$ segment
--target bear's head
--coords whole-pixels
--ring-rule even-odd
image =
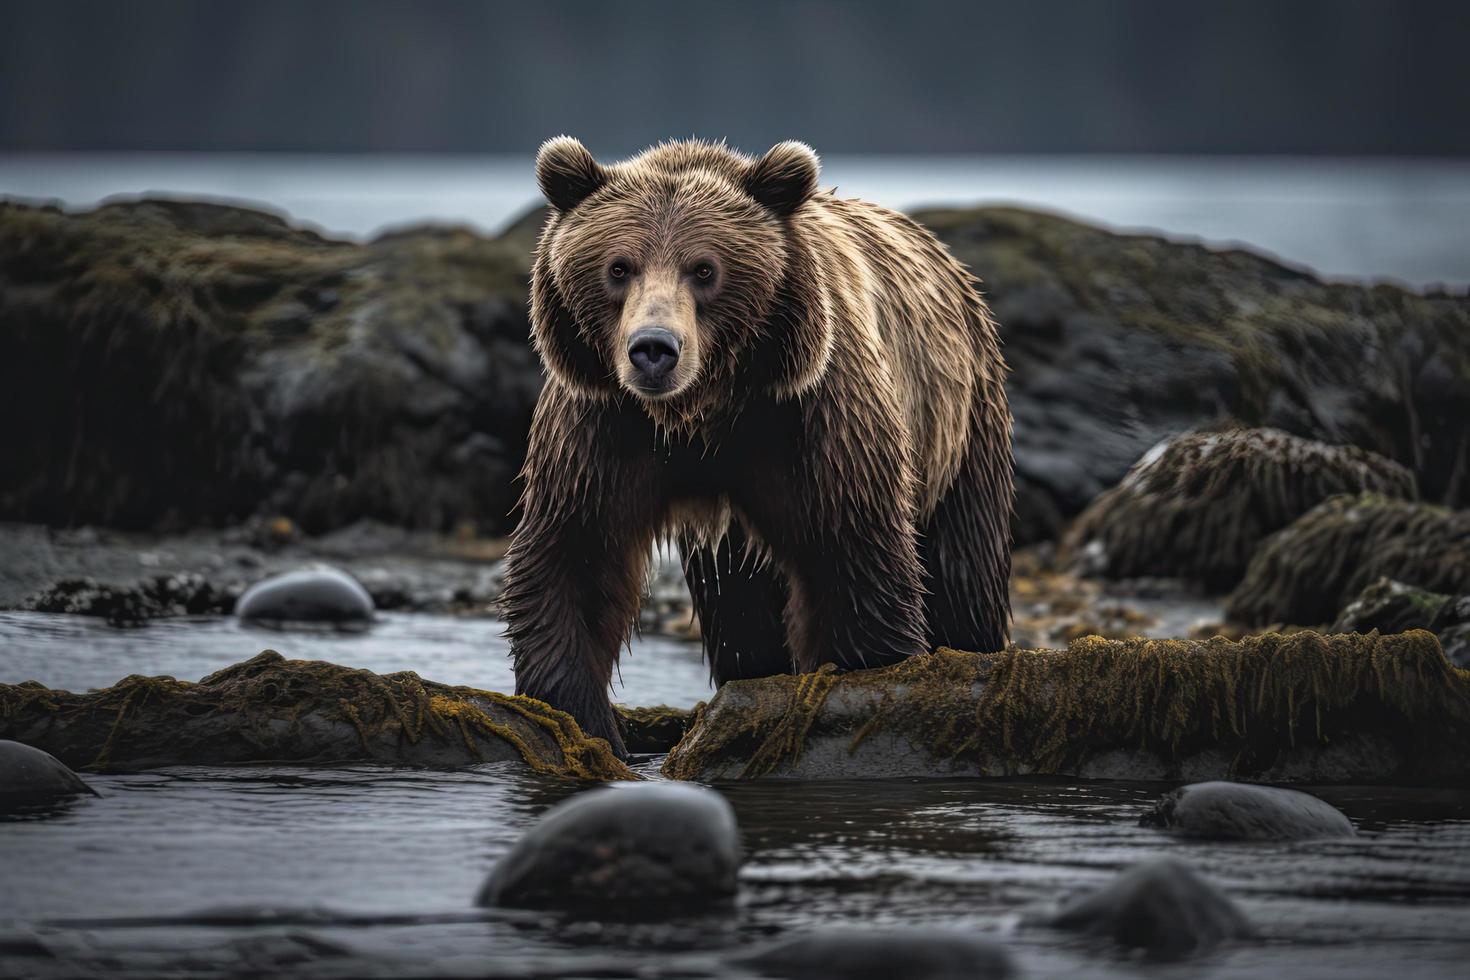
[[[693,419],[724,397],[736,379],[789,398],[814,384],[826,367],[832,340],[824,269],[801,219],[803,207],[816,192],[819,160],[805,144],[786,141],[755,160],[717,144],[694,141],[661,144],[624,163],[600,165],[578,140],[561,136],[542,145],[536,163],[537,180],[552,209],[538,247],[532,280],[532,316],[535,343],[551,376],[585,395],[601,397],[629,391],[658,416]]]

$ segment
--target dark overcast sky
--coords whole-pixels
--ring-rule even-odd
[[[621,154],[665,137],[698,134],[757,148],[786,137],[803,138],[827,152],[1132,152],[1470,155],[1470,3],[1397,0],[1021,0],[963,3],[740,0],[736,2],[541,0],[523,3],[349,0],[0,0],[0,150],[530,151],[546,136],[570,131],[602,154]]]

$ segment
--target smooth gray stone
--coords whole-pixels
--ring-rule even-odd
[[[1207,950],[1228,939],[1251,935],[1250,923],[1229,898],[1182,863],[1171,858],[1162,858],[1134,865],[1097,890],[1068,900],[1056,913],[1042,920],[1043,924],[1100,938],[1125,949],[1138,950],[1158,959],[1176,959]]]
[[[235,613],[241,620],[295,622],[327,622],[338,623],[367,622],[372,619],[375,607],[371,596],[355,578],[336,568],[322,566],[297,570],[268,578],[254,584],[242,594],[235,606]]]
[[[1355,830],[1347,817],[1330,804],[1306,793],[1289,789],[1223,781],[1210,781],[1181,787],[1166,795],[1140,819],[1140,825],[1165,829],[1184,836],[1228,840],[1281,840],[1323,837],[1355,836]]]
[[[735,963],[759,969],[762,975],[785,978],[829,978],[835,980],[987,980],[1012,977],[1016,972],[1012,957],[1002,945],[983,938],[956,931],[930,928],[864,930],[830,929],[786,939],[748,956],[735,958]]]
[[[637,914],[640,908],[722,901],[734,896],[741,855],[734,812],[724,797],[712,790],[678,783],[642,783],[586,791],[551,808],[494,867],[476,899],[480,906],[568,908],[586,907],[611,916]]]
[[[73,771],[49,753],[16,741],[0,740],[0,800],[35,799],[86,794],[97,795]]]

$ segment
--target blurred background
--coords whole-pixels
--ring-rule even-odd
[[[740,3],[562,0],[520,4],[453,0],[257,0],[253,2],[6,0],[0,4],[0,196],[88,205],[111,195],[156,192],[260,201],[333,233],[361,236],[426,218],[496,229],[536,201],[529,163],[540,140],[566,131],[609,160],[673,136],[721,137],[752,153],[786,137],[808,141],[825,157],[825,182],[892,206],[1016,201],[1108,224],[1251,245],[1329,276],[1463,287],[1470,282],[1470,58],[1470,5],[1449,0],[1255,0],[1186,4],[1155,0],[942,3],[937,0],[748,0]]]

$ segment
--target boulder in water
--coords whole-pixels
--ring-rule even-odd
[[[321,566],[297,570],[270,577],[254,584],[241,595],[235,607],[236,615],[243,620],[262,622],[321,622],[343,624],[363,624],[371,621],[374,613],[374,603],[368,592],[355,578],[336,568]]]
[[[96,795],[72,770],[49,753],[16,741],[0,739],[0,802],[19,800],[24,801],[85,794]]]
[[[1140,819],[1140,825],[1161,828],[1184,836],[1226,840],[1280,840],[1353,836],[1355,832],[1352,824],[1344,814],[1326,802],[1303,792],[1281,788],[1223,781],[1212,781],[1182,786],[1168,794]]]
[[[734,896],[740,853],[736,821],[730,804],[714,790],[680,784],[654,783],[585,792],[554,806],[497,863],[476,898],[480,906],[592,909],[603,915],[635,917],[645,910],[723,902]]]
[[[1176,859],[1161,858],[1133,866],[1096,890],[1067,900],[1058,911],[1040,921],[1054,928],[1082,933],[1158,959],[1175,959],[1209,950],[1225,940],[1250,936],[1252,930],[1245,916],[1226,895]]]

